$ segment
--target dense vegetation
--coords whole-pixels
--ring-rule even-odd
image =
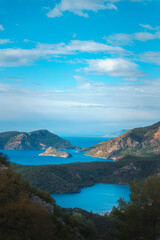
[[[56,205],[50,194],[34,188],[21,178],[19,174],[11,170],[6,157],[0,154],[0,239],[5,240],[65,240],[97,240],[104,239],[111,240],[106,230],[111,225],[110,222],[109,217],[104,217],[83,211],[79,209],[74,210],[70,209],[65,211]],[[33,196],[38,196],[39,198],[45,205],[33,202]],[[48,204],[54,208],[54,212],[52,213],[48,212],[47,208]]]
[[[139,182],[134,181],[130,185],[131,192],[130,199],[132,199],[128,203],[123,200],[119,200],[119,206],[114,208],[112,211],[111,216],[114,227],[113,230],[113,235],[115,240],[152,240],[159,239],[160,235],[160,176],[155,175],[143,181]]]
[[[134,181],[130,183],[131,195],[130,203],[120,199],[118,208],[114,207],[110,215],[101,216],[97,214],[90,213],[81,209],[62,209],[56,205],[50,194],[33,187],[21,178],[19,174],[10,169],[10,164],[6,157],[0,153],[0,238],[3,240],[44,240],[121,240],[153,240],[158,239],[160,232],[160,178],[157,174],[140,182]],[[124,180],[127,175],[130,180],[134,178],[141,179],[153,174],[159,167],[159,156],[156,156],[151,159],[147,158],[141,158],[129,157],[118,162],[102,163],[75,164],[69,164],[72,173],[77,174],[76,170],[80,167],[80,175],[88,165],[87,172],[83,173],[79,179],[83,176],[83,180],[80,184],[84,183],[89,185],[95,176],[96,182],[100,178],[100,172],[103,176],[102,179],[108,181],[103,174],[108,171],[110,172],[114,171],[116,176],[118,173],[118,179]],[[44,202],[54,207],[54,212],[51,214],[44,205],[33,202],[33,196],[38,196]],[[51,165],[51,169],[55,171],[58,166],[56,173],[60,173],[63,168],[64,177],[68,180],[65,174],[67,165],[59,166]],[[17,170],[24,171],[25,167],[16,165]],[[41,167],[40,177],[44,176],[42,170],[44,166]],[[89,171],[89,180],[84,176]],[[115,176],[112,181],[117,181]],[[109,166],[103,171],[104,167]],[[98,172],[95,171],[98,166]],[[31,167],[27,169],[30,171]],[[110,170],[106,170],[110,167]]]
[[[12,168],[16,171],[20,173],[23,178],[28,180],[31,184],[44,190],[46,190],[52,193],[79,192],[81,187],[89,186],[98,183],[123,184],[127,184],[134,179],[139,180],[149,177],[155,173],[159,172],[160,166],[160,155],[154,155],[156,156],[142,158],[144,157],[127,156],[116,162],[99,162],[81,163],[77,163],[58,165],[31,166],[25,166],[14,164],[12,164]]]

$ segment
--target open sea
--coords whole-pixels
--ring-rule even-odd
[[[51,194],[55,200],[57,204],[63,207],[70,208],[78,207],[92,212],[101,214],[107,211],[111,211],[113,206],[117,206],[117,201],[119,198],[123,198],[128,201],[129,197],[130,191],[128,186],[121,185],[107,184],[96,184],[96,185],[89,187],[82,188],[80,193]],[[20,150],[0,150],[2,152],[8,156],[10,161],[16,163],[24,165],[36,165],[59,164],[64,164],[78,162],[106,161],[114,161],[110,159],[104,159],[87,156],[83,153],[77,153],[76,150],[67,150],[72,156],[72,158],[64,159],[64,158],[44,156],[40,156],[38,155],[44,151],[37,150],[27,150],[29,151],[24,150],[18,151]],[[74,145],[81,147],[88,147],[93,145],[99,142],[109,140],[101,137],[62,137],[68,140]]]

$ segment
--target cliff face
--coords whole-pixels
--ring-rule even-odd
[[[118,137],[95,145],[89,148],[83,149],[85,150],[87,155],[97,157],[117,160],[122,158],[126,155],[147,156],[160,153],[160,122],[159,122],[155,124],[147,127],[142,128],[138,128],[130,130]]]
[[[30,133],[22,132],[8,132],[0,133],[0,148],[3,149],[30,150],[37,150],[46,149],[50,147],[50,146],[55,148],[58,149],[73,149],[77,148],[76,146],[72,145],[69,141],[65,140],[54,134],[46,130],[36,130],[38,131],[28,132]]]

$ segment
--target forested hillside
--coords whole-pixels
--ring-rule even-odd
[[[160,155],[156,155],[151,157],[143,157],[127,156],[120,160],[115,162],[98,162],[82,163],[78,163],[55,165],[31,166],[27,166],[12,164],[12,168],[16,171],[20,173],[23,178],[28,180],[32,184],[35,186],[48,191],[51,193],[79,192],[81,187],[89,186],[98,183],[123,184],[129,184],[129,182],[135,179],[140,180],[147,177],[159,172],[160,166]]]

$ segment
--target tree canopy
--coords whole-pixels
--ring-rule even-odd
[[[160,234],[160,178],[157,174],[153,176],[148,178],[140,182],[134,181],[130,184],[130,189],[131,191],[129,203],[125,201],[120,198],[118,207],[114,207],[111,214],[112,219],[114,227],[113,233],[114,239],[122,240],[153,240],[157,239]]]

